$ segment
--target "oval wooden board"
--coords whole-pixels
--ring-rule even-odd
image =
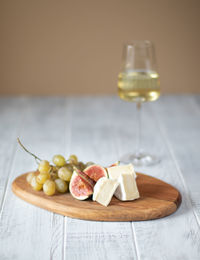
[[[74,218],[99,221],[139,221],[162,218],[171,214],[177,210],[181,202],[181,196],[178,190],[172,186],[160,180],[144,174],[137,173],[137,183],[140,195],[140,199],[132,201],[128,201],[124,202],[120,201],[114,197],[108,207],[105,207],[89,199],[84,201],[80,201],[73,198],[70,193],[62,194],[56,194],[53,196],[48,196],[43,193],[43,191],[34,191],[26,181],[26,173],[16,178],[12,184],[12,189],[15,194],[22,199],[34,205],[53,212]]]

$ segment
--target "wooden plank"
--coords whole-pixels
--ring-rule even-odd
[[[154,103],[144,104],[143,110],[142,121],[143,130],[142,137],[142,142],[146,150],[161,157],[162,161],[157,166],[137,168],[142,172],[155,176],[170,183],[179,189],[182,194],[182,205],[178,211],[178,212],[164,219],[148,222],[133,223],[133,230],[136,236],[136,246],[139,258],[144,259],[199,259],[200,255],[199,246],[200,237],[199,230],[199,226],[195,216],[194,217],[192,206],[188,198],[188,195],[177,168],[177,164],[174,160],[174,156],[172,155],[166,140],[167,136],[163,136],[160,124],[162,124],[168,120],[169,124],[173,124],[170,120],[175,113],[176,117],[176,110],[171,110],[171,114],[167,108],[173,104],[164,104],[162,100],[160,102]],[[115,121],[115,130],[116,142],[118,145],[118,154],[120,155],[124,153],[133,151],[136,147],[136,139],[135,141],[137,122],[130,119],[135,117],[134,104],[125,103],[121,103],[121,101],[116,100],[113,105],[113,118],[116,118],[117,115],[115,111],[120,107],[120,114],[124,113],[124,117],[120,116],[121,123]],[[174,135],[175,129],[170,129],[166,132]],[[178,103],[180,99],[176,98],[172,103]],[[156,120],[158,114],[161,121]],[[165,110],[166,114],[160,112]],[[188,143],[186,143],[186,148],[186,152]]]
[[[83,161],[91,161],[104,165],[109,165],[116,159],[115,144],[113,143],[112,132],[112,128],[110,124],[111,117],[111,110],[110,112],[112,98],[108,97],[95,98],[93,97],[87,97],[83,98],[76,98],[70,99],[73,105],[71,109],[71,120],[69,123],[71,126],[71,134],[70,153],[75,153]],[[66,226],[65,254],[63,259],[137,259],[136,251],[134,241],[134,236],[130,222],[118,223],[119,222],[108,223],[85,221],[66,218],[65,228]]]
[[[188,200],[192,203],[193,207],[193,212],[200,226],[200,218],[199,203],[199,199],[195,199],[200,195],[200,191],[199,187],[200,179],[199,173],[200,169],[199,159],[200,135],[199,128],[200,130],[200,105],[198,102],[198,97],[190,96],[180,96],[178,99],[179,102],[176,102],[177,99],[173,97],[167,97],[163,98],[163,103],[160,110],[158,117],[161,123],[161,131],[168,141],[167,144],[171,153],[177,168],[179,174],[185,189],[185,191],[188,195]],[[167,113],[172,114],[174,110],[176,112],[172,118],[166,116]],[[168,111],[166,111],[166,107],[168,107]],[[187,149],[183,149],[186,145]],[[165,120],[162,120],[164,116]]]
[[[12,162],[11,177],[8,182],[8,187],[0,223],[0,238],[1,242],[0,259],[62,259],[63,243],[63,217],[32,206],[18,199],[11,191],[11,181],[22,172],[36,168],[35,161],[28,155],[18,147],[17,150],[16,155]],[[64,153],[64,142],[63,135],[65,127],[63,119],[64,115],[63,108],[65,101],[64,99],[54,98],[34,98],[32,99],[27,99],[27,103],[23,107],[25,114],[21,132],[20,133],[22,140],[30,150],[36,153],[43,158],[47,159],[51,158],[54,153]],[[19,111],[16,106],[16,115]]]
[[[0,123],[1,121],[0,128],[0,163],[1,167],[0,176],[0,213],[4,202],[5,194],[7,187],[8,180],[10,173],[10,168],[16,149],[16,144],[15,140],[16,136],[19,131],[20,127],[20,122],[22,121],[23,113],[23,109],[22,103],[23,105],[24,99],[22,98],[0,98]],[[16,113],[16,107],[18,107],[18,113]]]
[[[68,218],[67,225],[68,229],[66,241],[66,259],[130,259],[137,259],[133,243],[133,235],[130,223],[120,222],[99,222],[79,220],[72,219]]]

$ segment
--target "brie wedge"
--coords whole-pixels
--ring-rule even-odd
[[[109,179],[106,177],[101,177],[97,182],[94,187],[93,198],[94,201],[96,201],[101,204],[105,206],[108,206],[113,196],[113,195],[117,188],[119,184],[117,179],[115,180]]]
[[[137,199],[140,197],[139,194],[137,187],[136,181],[134,177],[129,173],[122,173],[119,177],[118,179],[119,185],[116,190],[114,194],[119,200],[125,201]]]
[[[133,175],[134,178],[136,178],[136,174],[134,170],[134,168],[132,164],[128,164],[126,165],[122,165],[110,167],[107,168],[108,174],[110,179],[118,179],[121,174],[124,173],[128,173],[132,175]]]

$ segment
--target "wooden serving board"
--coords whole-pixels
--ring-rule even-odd
[[[139,221],[162,218],[171,214],[177,210],[181,202],[181,196],[178,190],[172,186],[160,180],[137,172],[137,183],[140,195],[140,199],[132,201],[128,201],[124,202],[120,201],[114,197],[108,207],[105,207],[89,199],[84,201],[80,201],[73,198],[70,193],[62,194],[56,194],[53,196],[48,196],[43,193],[43,191],[34,191],[26,181],[26,173],[16,178],[12,184],[12,189],[15,194],[22,199],[32,204],[53,212],[74,218],[99,221]]]

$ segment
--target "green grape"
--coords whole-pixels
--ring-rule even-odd
[[[54,180],[58,178],[58,172],[54,171],[50,173],[52,181],[53,180]]]
[[[85,164],[82,162],[78,162],[78,168],[82,171],[86,168]]]
[[[52,166],[52,170],[53,172],[57,172],[58,171],[60,167],[58,166]]]
[[[31,184],[32,179],[35,175],[35,172],[30,172],[26,177],[27,182],[30,184]]]
[[[44,184],[46,180],[50,179],[50,174],[48,173],[40,173],[37,177],[37,182],[40,184]]]
[[[63,166],[67,163],[66,162],[65,158],[61,155],[55,155],[52,160],[55,165],[58,166],[62,167]]]
[[[66,181],[70,181],[72,175],[72,171],[71,171],[66,167],[61,167],[58,171],[58,177],[63,180]]]
[[[73,164],[68,163],[64,166],[67,167],[72,173],[73,171]]]
[[[56,189],[57,191],[63,193],[67,191],[68,189],[68,182],[67,184],[64,180],[60,179],[56,179],[55,181]]]
[[[70,155],[69,157],[69,161],[72,165],[73,164],[77,165],[78,163],[78,159],[76,155]]]
[[[42,160],[39,165],[38,168],[39,172],[42,173],[49,173],[51,168],[51,167],[48,161],[46,160]]]
[[[51,180],[46,180],[44,184],[43,185],[43,190],[45,194],[50,196],[55,194],[56,188],[55,182]]]
[[[31,181],[31,185],[34,190],[38,191],[42,189],[42,184],[39,184],[37,181],[37,176],[34,176]]]

